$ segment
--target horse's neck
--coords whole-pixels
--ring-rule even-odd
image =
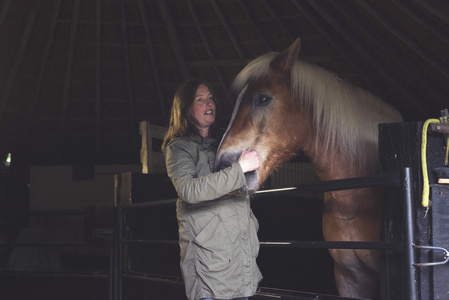
[[[358,154],[351,152],[342,144],[341,149],[337,144],[333,146],[328,145],[321,139],[319,135],[309,133],[303,141],[301,145],[297,145],[307,156],[312,163],[317,173],[321,180],[331,180],[356,177],[372,175],[380,172],[380,163],[378,160],[377,147],[375,142],[371,141],[353,141],[362,144],[358,145],[357,149]],[[363,148],[363,155],[357,158],[360,153]]]
[[[322,180],[333,180],[367,175],[367,170],[355,165],[351,160],[351,158],[336,149],[329,149],[326,154],[322,152],[323,147],[315,145],[314,141],[309,141],[311,142],[306,144],[303,150],[311,162],[318,176]]]
[[[318,176],[321,180],[333,180],[345,178],[354,177],[353,172],[349,167],[348,169],[349,162],[343,157],[336,155],[328,155],[325,157],[317,157],[311,161]]]

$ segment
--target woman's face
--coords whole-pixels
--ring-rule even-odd
[[[212,95],[209,89],[206,85],[201,84],[197,89],[192,108],[193,117],[198,122],[197,126],[200,131],[201,135],[204,137],[208,135],[208,131],[210,126],[214,123],[215,119],[216,108],[216,104]]]

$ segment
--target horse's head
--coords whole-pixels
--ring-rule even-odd
[[[256,150],[260,157],[260,167],[257,171],[246,173],[247,190],[256,191],[260,185],[274,169],[293,155],[308,132],[307,126],[298,125],[298,117],[301,118],[299,105],[294,101],[291,89],[291,69],[296,62],[300,47],[300,42],[298,38],[289,48],[280,53],[270,53],[256,59],[243,69],[236,78],[233,85],[240,93],[234,109],[233,115],[219,148],[216,159],[216,169],[223,169],[237,160],[241,152],[247,149]]]

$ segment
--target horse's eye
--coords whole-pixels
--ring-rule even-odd
[[[272,97],[263,94],[256,96],[256,106],[264,106],[270,103],[272,99]]]

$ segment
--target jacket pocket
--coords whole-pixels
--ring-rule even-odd
[[[207,224],[201,232],[197,235],[193,241],[198,247],[196,247],[196,267],[198,271],[209,272],[215,272],[224,270],[231,264],[231,256],[230,239],[219,216],[215,215]]]
[[[251,221],[249,225],[250,229],[250,239],[251,249],[253,249],[252,254],[254,258],[257,257],[259,252],[260,246],[259,240],[257,234],[259,228],[259,224],[257,219],[251,209],[250,216]]]

